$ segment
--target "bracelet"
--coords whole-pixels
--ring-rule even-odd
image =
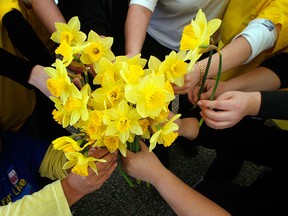
[[[200,87],[202,84],[202,82],[205,72],[203,65],[199,62],[196,62],[196,65],[199,67],[200,71],[200,78],[197,84],[195,85],[198,87]]]

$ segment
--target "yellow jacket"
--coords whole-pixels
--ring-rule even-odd
[[[22,126],[26,119],[30,116],[34,109],[36,99],[34,90],[28,89],[12,80],[6,77],[0,76],[0,128],[6,130],[18,130]],[[14,0],[0,0],[0,43],[0,47],[20,57],[24,58],[20,52],[15,48],[9,38],[6,29],[2,25],[2,19],[5,14],[13,9],[21,11],[26,20],[30,23],[35,31],[48,49],[52,51],[52,41],[50,40],[50,36],[48,32],[42,25],[31,8],[26,8],[22,1]]]
[[[249,1],[231,0],[227,8],[224,16],[222,22],[221,29],[220,27],[221,40],[218,46],[221,48],[231,42],[232,39],[243,30],[247,26],[250,21],[256,18],[263,18],[271,20],[275,25],[279,25],[281,29],[279,33],[278,38],[273,48],[262,53],[249,63],[245,65],[242,65],[236,68],[224,73],[221,78],[222,80],[226,80],[246,72],[251,69],[255,68],[263,61],[267,58],[278,52],[287,52],[288,42],[288,0],[253,0]]]

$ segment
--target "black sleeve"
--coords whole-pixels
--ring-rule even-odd
[[[15,47],[28,59],[35,64],[39,64],[43,66],[50,66],[53,60],[50,53],[36,33],[30,24],[24,18],[20,11],[14,9],[4,15],[2,21],[3,25],[7,31],[9,38]]]
[[[7,77],[19,83],[28,88],[33,88],[28,82],[31,72],[32,69],[35,65],[30,62],[26,60],[16,56],[7,51],[2,48],[0,48],[0,58],[1,60],[0,75],[3,76]]]
[[[288,91],[262,91],[261,94],[261,102],[260,109],[258,115],[259,117],[280,119],[287,120],[288,120]]]
[[[288,53],[281,53],[263,62],[260,66],[266,67],[273,71],[279,78],[281,82],[281,84],[280,88],[287,88],[288,86],[288,69],[287,65],[288,59]]]

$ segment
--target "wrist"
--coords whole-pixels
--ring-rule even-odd
[[[81,199],[84,195],[81,195],[71,187],[67,178],[66,178],[62,180],[61,181],[62,189],[63,189],[65,196],[69,205],[70,206],[71,206]]]
[[[32,85],[38,89],[44,94],[48,97],[52,96],[51,95],[51,93],[48,89],[46,85],[46,83],[49,78],[48,74],[45,72],[44,67],[40,65],[37,65],[33,67],[29,78],[28,83]]]
[[[249,104],[251,104],[250,109],[248,115],[254,116],[258,115],[260,109],[261,103],[261,93],[259,92],[253,92],[249,93],[250,95],[250,99]]]

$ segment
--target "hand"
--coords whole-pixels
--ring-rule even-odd
[[[259,111],[261,96],[259,92],[248,92],[232,91],[228,91],[219,96],[215,101],[207,100],[200,100],[197,104],[202,110],[200,113],[204,120],[208,126],[217,129],[221,129],[228,128],[233,126],[241,120],[244,116],[249,115],[256,115]]]
[[[96,162],[98,172],[98,176],[90,167],[88,171],[88,176],[82,176],[75,174],[71,172],[62,182],[63,189],[66,196],[68,202],[70,206],[72,205],[84,196],[94,191],[99,189],[107,179],[108,179],[115,169],[117,165],[117,160],[118,152],[113,153],[109,153],[106,148],[95,149],[93,148],[89,153],[89,155],[99,159],[101,158],[106,160],[106,163]]]
[[[189,72],[190,73],[185,74],[184,79],[184,85],[180,87],[175,85],[173,85],[174,94],[177,95],[181,94],[182,95],[186,94],[191,91],[195,88],[197,83],[198,83],[199,77],[199,75],[197,78],[197,72],[193,71]]]
[[[179,118],[174,121],[178,126],[179,127],[178,132],[177,130],[179,136],[182,136],[186,138],[187,139],[193,140],[198,136],[199,130],[198,122],[197,118],[192,117],[188,117],[186,118]],[[174,113],[170,111],[169,114],[169,119],[170,119],[175,115]]]
[[[126,157],[121,157],[123,169],[131,176],[138,179],[148,182],[152,184],[158,179],[157,177],[161,169],[165,169],[165,168],[154,153],[153,152],[149,152],[149,150],[145,143],[141,140],[139,140],[141,150],[139,152],[135,153],[131,152],[132,151],[127,150],[127,154]]]
[[[214,89],[215,83],[216,85],[216,80],[212,79],[207,79],[205,82],[203,91],[200,97],[201,100],[206,100],[210,99],[211,96]],[[198,100],[198,95],[200,88],[201,87],[198,87],[194,88],[194,91],[188,93],[188,97],[189,101],[193,104],[196,104]],[[215,98],[217,97],[224,92],[225,92],[225,83],[224,81],[220,81],[218,84],[214,97]]]
[[[78,61],[72,61],[70,65],[67,67],[68,69],[76,74],[82,74],[85,70],[89,73],[94,77],[96,76],[96,74],[94,70],[93,64],[89,65],[84,65],[81,63],[76,62]]]
[[[50,78],[48,74],[45,72],[44,67],[40,65],[37,65],[33,67],[29,78],[28,83],[34,86],[38,89],[45,95],[48,97],[49,97],[52,95],[50,91],[48,89],[46,83],[49,78]]]

